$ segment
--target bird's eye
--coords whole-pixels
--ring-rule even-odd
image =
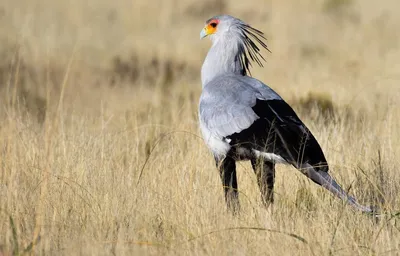
[[[218,24],[214,22],[209,25],[214,28],[217,26],[217,25]]]

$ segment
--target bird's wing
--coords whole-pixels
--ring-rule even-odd
[[[200,100],[200,122],[216,137],[223,138],[248,128],[259,118],[252,108],[256,103],[258,98],[266,100],[281,99],[279,95],[270,88],[264,85],[257,80],[246,76],[224,75],[217,78],[208,83],[204,88]]]
[[[284,100],[263,100],[257,99],[256,104],[251,108],[260,118],[254,121],[250,127],[227,137],[236,145],[246,146],[259,151],[278,155],[288,162],[299,168],[307,164],[314,166],[318,170],[328,170],[326,160],[322,150],[316,139],[313,135],[289,105]]]
[[[289,105],[276,93],[270,88],[253,78],[242,76],[223,76],[220,78],[213,80],[212,84],[205,86],[200,103],[200,118],[204,125],[209,129],[210,133],[217,137],[229,139],[231,145],[238,145],[264,152],[278,155],[288,162],[299,168],[306,163],[315,166],[322,166],[319,169],[327,170],[325,157],[318,143],[307,127],[303,123]]]

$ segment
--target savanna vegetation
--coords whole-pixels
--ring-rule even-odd
[[[107,0],[2,0],[0,8],[0,255],[38,254],[47,255],[398,255],[400,251],[400,226],[397,212],[400,208],[400,65],[399,2],[395,0],[374,1],[370,0],[241,1]],[[240,163],[238,174],[242,212],[238,217],[227,213],[219,176],[213,158],[203,142],[198,128],[197,109],[201,89],[200,69],[210,44],[208,40],[199,41],[199,33],[208,17],[226,12],[242,19],[264,32],[272,53],[265,52],[266,61],[264,68],[254,67],[252,75],[267,83],[292,105],[317,138],[325,152],[333,176],[365,205],[375,205],[392,214],[376,219],[356,212],[310,181],[290,166],[278,166],[274,207],[263,209],[255,176],[248,162]]]

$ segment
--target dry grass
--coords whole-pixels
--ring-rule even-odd
[[[332,167],[331,173],[363,203],[377,204],[391,212],[400,209],[400,180],[399,176],[400,128],[400,64],[398,0],[386,0],[377,5],[373,0],[321,1],[188,1],[22,0],[5,0],[0,5],[0,255],[31,253],[57,255],[130,255],[134,254],[205,255],[398,255],[400,251],[400,235],[399,216],[384,218],[378,222],[352,210],[306,179],[293,168],[278,166],[275,206],[267,211],[262,207],[256,181],[249,164],[242,162],[239,168],[239,184],[243,213],[236,218],[226,212],[219,177],[210,154],[199,136],[197,116],[197,105],[200,92],[199,70],[209,45],[207,41],[198,41],[198,35],[204,21],[221,10],[242,18],[265,32],[272,52],[264,69],[255,68],[253,75],[268,83],[294,106],[320,142]]]

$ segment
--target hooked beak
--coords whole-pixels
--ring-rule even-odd
[[[207,36],[208,35],[207,31],[207,27],[205,27],[201,30],[200,35],[200,39],[201,39]]]

